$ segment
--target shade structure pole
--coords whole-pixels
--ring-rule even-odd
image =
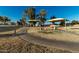
[[[66,25],[66,19],[65,22],[65,30],[67,30]]]

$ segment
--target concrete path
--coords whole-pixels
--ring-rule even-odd
[[[33,43],[45,46],[53,47],[65,49],[69,50],[73,52],[79,52],[79,43],[69,42],[61,41],[55,40],[51,40],[44,38],[43,38],[36,36],[31,35],[27,33],[27,34],[20,36],[20,38],[28,41]]]

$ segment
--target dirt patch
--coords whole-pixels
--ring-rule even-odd
[[[38,33],[34,32],[30,33],[30,32],[28,33],[34,36],[37,36],[51,40],[55,40],[53,39],[57,40],[69,42],[72,42],[79,43],[79,36],[74,34],[62,32],[58,32],[46,33],[40,33],[36,32]],[[75,39],[75,40],[74,41],[74,39]]]
[[[0,38],[0,53],[66,53],[71,52],[71,51],[63,49],[51,47],[43,46],[32,43],[29,42],[21,39],[17,37],[12,37],[14,38],[9,38],[3,39],[5,38]]]

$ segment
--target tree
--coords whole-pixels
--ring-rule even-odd
[[[11,21],[10,20],[8,17],[4,16],[3,19],[6,24],[7,21]]]
[[[79,24],[79,21],[75,20],[72,20],[71,25]]]
[[[18,26],[19,25],[25,26],[26,24],[26,18],[22,17],[23,18],[18,21],[17,22]]]
[[[54,19],[58,17],[55,16],[51,16],[50,19]],[[51,23],[55,24],[55,22],[53,22]]]
[[[19,21],[16,22],[18,23],[16,24],[21,25],[21,22]]]
[[[55,16],[51,16],[50,19],[54,19],[58,17]]]
[[[22,17],[21,23],[23,27],[24,26],[26,25],[26,18]]]
[[[61,24],[59,25],[63,26],[67,26],[68,24],[67,20],[68,21],[70,20],[67,19],[65,19],[59,23]]]
[[[46,10],[45,9],[41,9],[40,12],[40,16],[44,18],[46,15]]]
[[[35,20],[35,14],[36,16],[35,12],[35,8],[33,7],[29,7],[31,8],[27,8],[25,11],[26,16],[31,20]],[[34,22],[29,22],[32,27],[34,24]]]
[[[2,16],[0,16],[0,21],[3,22],[4,21]]]
[[[61,26],[65,26],[65,21],[61,21],[60,24]]]
[[[8,17],[4,16],[0,16],[0,21],[3,22],[4,22],[4,25],[7,21],[11,21],[10,20]]]
[[[46,10],[42,9],[41,9],[39,14],[37,16],[37,20],[38,18],[40,22],[39,23],[40,26],[43,26],[46,20],[46,14],[47,14]]]

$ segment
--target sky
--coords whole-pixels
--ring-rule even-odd
[[[47,12],[47,19],[49,20],[51,16],[55,16],[59,18],[65,18],[71,21],[72,20],[79,20],[79,6],[35,6],[36,10],[36,13],[39,13],[41,9],[45,9]],[[6,16],[10,18],[12,22],[13,21],[16,22],[18,20],[22,18],[23,12],[27,7],[28,9],[28,6],[0,6],[0,16]]]

